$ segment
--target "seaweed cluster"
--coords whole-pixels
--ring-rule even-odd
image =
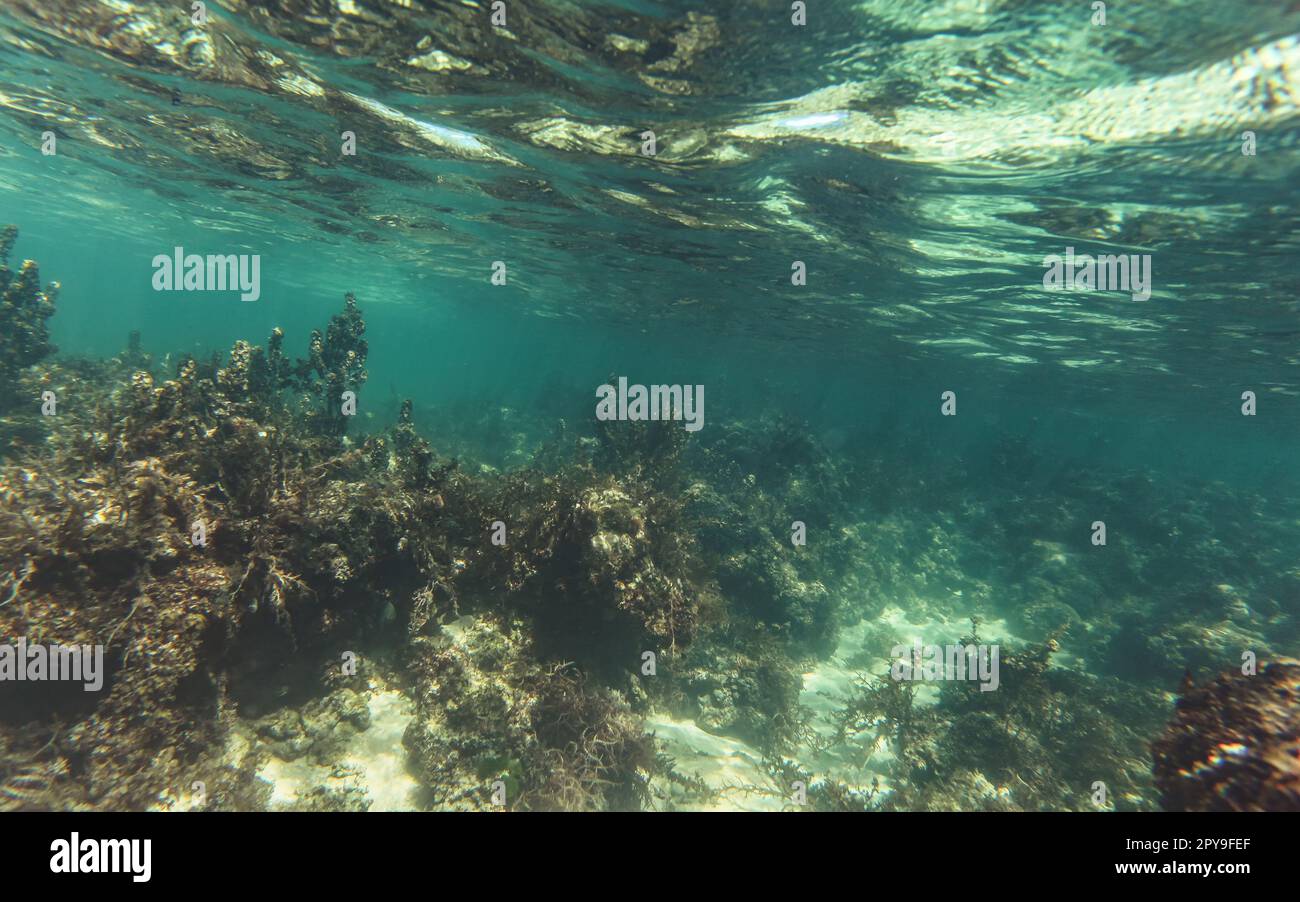
[[[57,281],[42,289],[38,264],[31,260],[25,261],[16,275],[9,267],[9,257],[18,235],[17,227],[7,226],[0,230],[0,321],[4,327],[0,334],[0,383],[10,385],[20,371],[38,362],[54,352],[46,322],[54,313],[59,287]],[[17,400],[5,392],[0,398],[0,405],[7,407]]]
[[[467,618],[437,637],[416,639],[410,649],[417,717],[404,738],[434,807],[466,809],[595,810],[640,808],[646,798],[648,781],[658,769],[653,742],[624,698],[614,690],[596,685],[575,665],[541,663],[522,622]]]
[[[104,690],[92,694],[57,683],[6,683],[0,725],[11,753],[22,750],[55,775],[47,800],[64,798],[99,807],[143,808],[191,780],[221,752],[241,694],[257,692],[261,677],[361,640],[377,623],[387,595],[420,583],[437,562],[422,523],[433,496],[405,488],[413,463],[388,459],[376,467],[375,447],[348,447],[340,440],[347,420],[324,415],[324,398],[364,380],[364,327],[353,298],[322,340],[314,335],[308,358],[291,365],[283,358],[278,330],[265,350],[240,341],[224,362],[183,358],[169,378],[130,366],[147,361],[135,341],[119,359],[98,364],[56,361],[15,376],[59,386],[60,408],[52,417],[24,411],[23,429],[47,432],[43,449],[17,443],[0,471],[0,570],[5,602],[0,608],[0,636],[105,648]],[[4,331],[29,321],[33,300],[34,263],[9,296],[28,302],[5,308]],[[290,403],[293,391],[309,394],[313,410],[297,414]]]
[[[507,528],[503,546],[484,541],[472,553],[465,583],[480,594],[504,597],[510,608],[529,617],[546,654],[612,672],[636,668],[644,651],[671,655],[690,644],[712,591],[684,530],[680,502],[632,479],[618,480],[578,465],[550,475],[528,470],[507,474],[489,494],[488,510],[512,511],[499,520]]]
[[[691,472],[696,476],[685,489],[689,513],[697,528],[701,546],[711,557],[721,590],[736,603],[737,614],[775,630],[796,656],[823,656],[833,649],[842,617],[836,600],[859,593],[854,580],[855,564],[872,557],[865,543],[841,528],[842,524],[859,520],[851,501],[859,492],[851,474],[840,471],[806,425],[792,419],[766,417],[744,425],[724,423],[697,449],[690,449]],[[806,538],[799,545],[794,542],[795,523],[801,524]]]
[[[47,780],[41,793],[21,793],[24,806],[146,808],[220,763],[241,719],[254,715],[262,751],[292,758],[298,746],[335,730],[327,709],[295,715],[285,706],[362,683],[337,676],[341,656],[351,651],[399,676],[419,702],[408,742],[437,802],[447,800],[448,772],[476,781],[468,794],[479,797],[489,771],[509,772],[511,807],[635,807],[659,761],[629,701],[644,698],[628,681],[646,650],[670,659],[691,643],[712,590],[686,538],[679,503],[632,473],[619,478],[579,461],[554,472],[468,478],[416,433],[408,401],[388,434],[344,440],[349,421],[342,397],[365,383],[364,321],[353,295],[325,332],[312,333],[306,357],[291,362],[278,329],[263,348],[240,340],[224,359],[182,358],[171,375],[154,373],[135,335],[123,355],[103,363],[57,360],[15,376],[59,384],[63,403],[56,417],[20,411],[21,426],[44,442],[14,442],[0,472],[0,573],[4,573],[0,636],[105,646],[107,675],[103,692],[68,691],[55,684],[6,684],[0,723],[8,769],[0,782]],[[479,616],[471,651],[448,645],[448,630],[462,612]],[[499,519],[506,527],[504,543],[491,542],[488,529]],[[224,797],[256,798],[251,785]]]
[[[1144,734],[1155,696],[1112,681],[1050,666],[1058,643],[1053,639],[1015,650],[1001,649],[999,689],[985,693],[977,681],[953,680],[941,682],[937,700],[921,701],[920,684],[884,676],[863,678],[837,714],[838,730],[826,743],[863,742],[870,748],[887,741],[894,757],[889,769],[893,792],[880,805],[889,810],[1041,810],[1109,808],[1142,810],[1149,780]],[[960,642],[964,646],[980,644],[977,627]],[[1096,795],[1098,783],[1106,787],[1103,804]]]

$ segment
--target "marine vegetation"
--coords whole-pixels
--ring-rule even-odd
[[[503,777],[513,808],[639,808],[651,775],[664,769],[632,703],[644,708],[645,692],[628,684],[646,651],[670,659],[689,647],[718,593],[683,524],[685,502],[654,487],[666,481],[643,466],[617,475],[578,458],[554,472],[469,477],[416,434],[408,401],[388,433],[353,438],[346,404],[366,382],[365,322],[351,293],[342,312],[308,339],[306,357],[290,359],[278,328],[262,347],[239,340],[224,357],[181,357],[170,373],[156,373],[135,332],[122,355],[107,361],[48,359],[49,347],[32,337],[11,354],[14,380],[31,400],[4,420],[10,447],[0,474],[0,569],[4,574],[0,635],[106,647],[105,691],[93,695],[40,683],[5,683],[1,724],[7,793],[16,806],[142,808],[178,796],[202,774],[228,788],[220,798],[255,800],[252,758],[230,774],[226,748],[250,716],[265,751],[296,758],[299,746],[324,754],[315,736],[333,734],[335,704],[286,719],[278,700],[323,697],[362,678],[338,675],[341,659],[398,635],[406,640],[376,653],[361,675],[382,671],[410,689],[417,711],[406,741],[432,804],[488,806],[485,787]],[[6,297],[5,315],[38,336],[53,292],[36,293],[34,263]],[[42,416],[38,404],[41,385],[59,397],[56,415]],[[471,622],[466,645],[449,640],[459,622]],[[502,545],[488,539],[498,519],[507,529]]]
[[[398,745],[418,808],[472,810],[600,810],[748,805],[805,810],[1155,808],[1157,785],[1167,807],[1295,807],[1286,772],[1295,727],[1265,687],[1284,688],[1291,665],[1274,664],[1258,684],[1221,679],[1185,695],[1152,771],[1149,744],[1164,728],[1176,679],[1187,669],[1205,677],[1250,647],[1263,656],[1300,635],[1286,605],[1300,584],[1285,547],[1245,541],[1269,501],[1205,486],[1217,518],[1137,473],[1110,480],[1044,471],[1043,460],[1012,440],[991,447],[982,473],[937,460],[922,436],[900,429],[841,436],[838,453],[802,421],[764,413],[690,434],[675,422],[573,424],[564,410],[472,412],[418,406],[390,390],[386,429],[355,413],[370,376],[363,299],[346,293],[340,313],[300,340],[276,327],[261,345],[241,339],[223,353],[158,355],[135,330],[109,360],[55,355],[46,326],[58,295],[29,260],[16,275],[6,265],[18,232],[7,228],[0,246],[0,594],[0,640],[104,647],[103,690],[62,682],[0,682],[0,808],[365,810],[377,802],[352,756],[383,704],[405,705]],[[960,642],[978,644],[989,620],[1005,635],[998,692],[957,680],[933,687],[873,675],[886,650],[916,623],[966,622],[977,623]],[[1135,540],[1089,558],[1085,524],[1123,496],[1143,511],[1126,526]],[[272,791],[276,768],[320,772],[320,782],[287,801]],[[738,770],[723,781],[702,776],[692,748],[712,742]],[[809,688],[849,668],[866,672],[829,710]],[[471,454],[484,441],[497,447],[497,466]],[[1251,727],[1232,712],[1258,710],[1262,726]],[[1219,754],[1210,775],[1193,766]]]
[[[0,384],[9,385],[26,368],[56,351],[49,339],[47,321],[55,311],[59,285],[55,282],[42,289],[38,264],[27,259],[16,274],[9,267],[10,254],[18,235],[18,229],[11,225],[0,230],[0,322],[5,326],[0,335]],[[0,412],[13,404],[16,397],[6,393],[0,400]]]
[[[1143,807],[1149,780],[1143,733],[1159,694],[1142,692],[1115,682],[1049,666],[1059,644],[1052,638],[1044,643],[1002,653],[998,691],[984,691],[976,680],[946,680],[939,683],[938,699],[926,703],[918,698],[919,683],[884,677],[864,677],[838,713],[838,728],[828,746],[865,734],[868,746],[887,740],[895,756],[889,775],[895,786],[882,808],[901,810],[1039,810]],[[980,645],[977,623],[960,642],[961,646]],[[1096,795],[1099,785],[1106,787],[1104,796]]]
[[[1225,673],[1200,686],[1189,679],[1170,725],[1154,745],[1155,778],[1163,806],[1169,810],[1217,811],[1300,811],[1300,662],[1284,659],[1269,663],[1257,674]]]

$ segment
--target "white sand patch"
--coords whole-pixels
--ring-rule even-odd
[[[679,810],[760,811],[780,811],[785,803],[762,767],[762,755],[738,739],[711,734],[701,729],[691,720],[678,721],[662,715],[646,718],[645,729],[655,734],[662,752],[676,760],[676,771],[687,777],[699,777],[719,796],[715,803],[708,805],[691,805],[674,800]]]
[[[270,757],[258,773],[259,778],[270,783],[272,787],[272,794],[267,807],[272,810],[280,810],[294,807],[298,803],[300,794],[304,799],[312,789],[318,786],[328,784],[331,778],[329,768],[313,765],[304,758],[292,762]]]
[[[956,644],[971,631],[969,616],[922,615],[891,604],[880,615],[841,629],[835,654],[804,674],[800,703],[815,713],[811,726],[820,737],[831,737],[836,731],[836,713],[856,691],[861,678],[886,674],[893,650],[898,646],[911,646],[918,640],[924,645]],[[876,781],[882,797],[891,790],[886,774],[895,757],[890,742],[867,729],[824,751],[802,748],[795,758],[816,777],[828,777],[865,791]],[[979,621],[980,641],[985,644],[1015,641],[1005,619]],[[940,683],[918,683],[913,704],[930,705],[938,702]]]
[[[406,752],[402,744],[403,735],[413,716],[411,701],[397,691],[372,685],[372,693],[369,700],[370,728],[356,736],[343,763],[360,771],[372,800],[371,811],[397,811],[416,810],[415,795],[418,785],[406,768]]]
[[[896,647],[901,646],[954,644],[970,633],[971,624],[968,616],[946,618],[935,614],[925,618],[892,604],[877,617],[863,620],[841,630],[836,650],[832,656],[804,675],[804,686],[800,701],[819,715],[829,717],[839,705],[834,699],[851,693],[859,676],[884,674]],[[1001,643],[1013,639],[1009,626],[1004,619],[979,621],[980,642],[984,644]],[[917,704],[933,704],[938,699],[938,685],[934,683],[919,684],[915,700]]]
[[[877,617],[862,620],[841,630],[835,654],[804,674],[800,702],[813,713],[812,729],[825,739],[836,731],[836,713],[856,691],[860,677],[886,673],[892,651],[897,645],[910,646],[917,640],[930,645],[956,644],[971,631],[969,616],[926,615],[891,604]],[[674,804],[684,810],[728,810],[771,811],[791,807],[793,791],[775,784],[764,769],[762,753],[738,739],[708,733],[689,720],[676,720],[661,714],[646,719],[646,730],[655,734],[662,752],[676,760],[676,770],[685,777],[698,777],[719,796],[711,805],[692,805],[673,798]],[[829,778],[866,792],[875,780],[879,799],[892,791],[887,773],[895,757],[889,742],[869,728],[822,752],[805,746],[793,755],[800,767],[811,774],[813,782]],[[980,641],[985,644],[1015,641],[1005,620],[980,620]],[[939,683],[920,683],[914,701],[920,705],[935,704],[939,696]]]
[[[371,679],[367,704],[370,715],[370,727],[352,737],[338,763],[347,773],[343,776],[335,775],[334,767],[314,764],[306,757],[291,761],[270,757],[258,774],[272,785],[272,796],[268,806],[273,810],[295,807],[319,787],[362,786],[372,801],[369,811],[395,811],[416,810],[417,780],[406,770],[406,754],[402,742],[404,732],[413,715],[411,702],[399,692]]]

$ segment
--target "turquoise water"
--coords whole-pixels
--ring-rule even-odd
[[[993,795],[932,785],[869,749],[880,716],[838,743],[778,744],[776,723],[802,707],[812,735],[832,733],[829,696],[847,697],[849,671],[877,672],[896,640],[956,641],[972,615],[1009,648],[1056,637],[1054,668],[1145,699],[1099,713],[1132,740],[1123,807],[1158,808],[1140,753],[1172,713],[1181,678],[1239,669],[1243,650],[1269,660],[1300,649],[1300,577],[1292,554],[1300,525],[1294,449],[1300,440],[1296,180],[1300,159],[1300,12],[1281,3],[1172,0],[1110,4],[1103,25],[1086,3],[898,0],[816,3],[799,26],[785,3],[506,3],[501,27],[486,2],[211,2],[200,25],[178,4],[5,0],[0,6],[0,221],[20,227],[13,264],[30,257],[63,286],[49,330],[63,360],[113,358],[137,329],[159,385],[190,355],[203,359],[282,328],[290,357],[355,294],[365,318],[369,368],[349,442],[389,430],[410,398],[415,427],[434,449],[484,480],[565,465],[541,454],[563,420],[565,445],[596,441],[596,388],[610,380],[705,387],[705,427],[688,439],[687,471],[665,494],[698,500],[701,484],[726,500],[727,537],[712,545],[703,519],[672,526],[705,548],[689,579],[715,586],[723,622],[767,636],[803,693],[752,717],[710,716],[702,677],[628,703],[665,737],[682,723],[747,747],[782,797],[783,761],[862,792],[878,777],[902,807],[1089,807],[1087,789],[1016,793],[1012,777],[986,761],[935,766],[982,777]],[[154,257],[184,251],[260,257],[260,298],[246,304],[232,291],[154,291]],[[1047,291],[1044,258],[1067,250],[1149,257],[1150,299],[1118,291]],[[817,562],[794,564],[801,590],[772,590],[795,519],[809,523]],[[1042,756],[1082,788],[1107,767],[1042,740]],[[743,674],[708,627],[692,651],[720,673]],[[1045,603],[1071,608],[1069,631],[1046,629],[1026,611]],[[817,607],[817,642],[799,639],[800,605]],[[727,459],[760,487],[761,500],[721,475]],[[625,694],[625,681],[592,664],[585,677]],[[395,688],[419,669],[388,661],[385,677]],[[392,590],[397,624],[407,623],[411,592]],[[1095,520],[1107,522],[1108,544],[1094,544]]]

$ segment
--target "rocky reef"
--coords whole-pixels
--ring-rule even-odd
[[[104,647],[102,689],[58,682],[0,682],[0,808],[364,810],[375,804],[458,810],[594,810],[728,806],[791,807],[791,785],[805,786],[807,810],[1155,808],[1148,744],[1163,727],[1176,673],[1218,671],[1248,648],[1262,656],[1299,635],[1286,542],[1250,543],[1268,502],[1207,487],[1217,518],[1142,477],[1045,479],[1033,497],[1022,496],[1039,460],[1015,443],[993,449],[988,472],[919,465],[922,441],[906,433],[845,437],[854,454],[832,452],[803,422],[764,414],[691,435],[674,423],[598,423],[581,431],[550,410],[525,423],[517,410],[477,411],[472,422],[392,396],[389,427],[362,433],[356,403],[368,380],[366,322],[357,296],[299,346],[276,328],[261,346],[241,339],[223,354],[158,358],[133,331],[120,354],[103,361],[54,354],[47,329],[58,287],[41,288],[36,263],[8,270],[15,229],[0,241],[0,383],[0,640]],[[1272,665],[1256,682],[1220,681],[1187,696],[1157,756],[1156,782],[1172,807],[1293,807],[1294,665]],[[880,660],[901,637],[979,618],[960,642],[1004,641],[998,692],[955,681],[926,687],[878,676]],[[407,799],[365,787],[356,747],[371,731],[380,731],[415,788]],[[1088,557],[1086,524],[1123,495],[1144,512],[1128,527],[1139,540]],[[724,776],[700,776],[696,746],[730,756]],[[507,449],[502,468],[468,458],[478,440]],[[290,771],[310,783],[288,798],[265,775]],[[1231,751],[1206,777],[1207,743]],[[1232,719],[1234,711],[1259,713],[1263,727]]]
[[[472,478],[438,455],[414,429],[409,401],[388,433],[352,438],[348,403],[366,380],[365,324],[354,295],[324,331],[310,335],[305,358],[290,359],[278,328],[262,347],[239,340],[224,357],[179,359],[172,373],[157,373],[134,333],[124,353],[109,361],[50,359],[43,329],[53,293],[36,290],[34,263],[6,294],[5,312],[17,341],[9,375],[18,385],[53,385],[61,402],[55,415],[40,415],[37,395],[5,421],[9,447],[0,476],[0,570],[4,575],[0,635],[105,648],[105,684],[98,694],[37,683],[6,683],[0,701],[1,787],[13,807],[145,808],[196,783],[230,785],[221,799],[255,800],[255,754],[232,771],[228,753],[233,738],[251,736],[263,755],[328,757],[340,724],[360,721],[316,700],[364,687],[367,677],[382,673],[405,687],[417,704],[406,743],[431,805],[489,807],[491,785],[501,782],[509,808],[639,808],[652,774],[666,772],[639,720],[648,695],[634,677],[646,653],[668,662],[688,649],[718,596],[683,521],[684,502],[665,493],[661,456],[633,470],[602,468],[578,456],[553,472],[530,470]],[[460,622],[472,623],[463,644],[450,640]]]
[[[589,679],[576,665],[541,663],[523,624],[467,618],[441,637],[415,640],[410,650],[417,715],[404,740],[434,807],[472,810],[504,805],[518,809],[575,811],[640,808],[648,795],[647,782],[658,769],[653,742],[622,695]]]

